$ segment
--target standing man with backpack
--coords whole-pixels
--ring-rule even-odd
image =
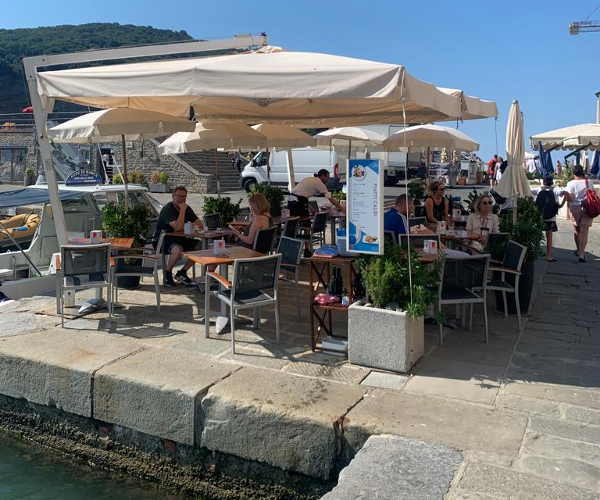
[[[547,245],[546,257],[548,262],[555,262],[558,260],[552,256],[552,233],[558,231],[556,220],[556,216],[559,210],[570,198],[569,194],[563,188],[553,187],[553,178],[550,176],[546,176],[543,181],[543,186],[532,190],[533,194],[536,195],[536,205],[541,213],[544,220]],[[563,201],[559,204],[559,196],[564,196]]]

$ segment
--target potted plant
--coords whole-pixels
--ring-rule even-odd
[[[32,168],[28,167],[27,167],[24,172],[24,186],[29,186],[35,184],[36,178],[35,172]]]
[[[260,193],[264,194],[268,201],[271,207],[270,213],[274,217],[281,216],[282,210],[282,204],[284,200],[284,194],[282,190],[278,187],[271,185],[266,184],[254,184],[251,188],[249,195],[250,196],[256,193]]]
[[[240,211],[241,199],[236,203],[232,203],[230,197],[222,197],[218,198],[214,197],[205,197],[203,207],[202,209],[204,214],[220,213],[221,217],[221,220],[224,226],[235,220]]]
[[[431,289],[437,286],[440,274],[441,259],[429,266],[422,264],[414,250],[410,250],[411,266],[408,265],[409,253],[407,246],[387,245],[383,256],[360,256],[357,260],[368,301],[365,305],[351,304],[348,310],[348,345],[349,361],[354,364],[400,372],[407,372],[424,353],[424,316],[435,298],[435,294]]]
[[[109,202],[102,209],[103,215],[102,226],[104,234],[108,237],[119,238],[134,238],[134,247],[141,247],[150,228],[148,216],[149,216],[147,207],[143,205],[136,205],[127,209],[123,203],[117,204],[113,202]],[[136,288],[139,284],[140,278],[136,276],[132,277],[128,276],[118,278],[120,288]],[[139,265],[141,260],[133,258],[124,260],[124,265]]]
[[[137,184],[144,184],[146,180],[144,173],[139,170],[135,169],[128,172],[128,180],[130,183]]]
[[[422,180],[418,179],[413,179],[408,184],[408,191],[409,197],[413,200],[415,208],[414,211],[416,217],[421,217],[426,215],[425,208],[423,204],[426,197],[426,188],[425,184]]]
[[[534,279],[535,260],[542,254],[541,246],[545,237],[545,228],[542,215],[537,207],[533,198],[527,197],[518,199],[517,206],[517,223],[513,224],[511,211],[504,212],[500,219],[500,231],[510,233],[510,239],[526,247],[527,251],[522,265],[519,283],[519,292],[520,310],[525,315],[529,310]],[[508,312],[516,315],[516,308],[513,294],[507,294],[507,301]],[[501,293],[496,292],[497,309],[504,313],[504,307]],[[508,284],[514,284],[514,277],[510,274],[506,276]],[[512,278],[513,283],[509,282]]]
[[[168,184],[168,179],[169,177],[167,172],[163,170],[164,171],[153,171],[150,175],[150,179],[149,188],[150,192],[161,193],[166,193],[170,192],[170,188]]]

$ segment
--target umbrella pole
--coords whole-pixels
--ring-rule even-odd
[[[429,178],[430,162],[429,164],[430,152],[430,147],[427,147],[426,168],[426,182],[427,182]],[[408,160],[408,152],[407,154],[407,162]]]
[[[220,174],[219,167],[218,152],[215,148],[215,166],[216,182],[217,194],[217,198],[220,198],[220,191],[221,193],[220,186]]]
[[[128,210],[129,208],[129,203],[128,180],[127,168],[126,157],[126,146],[125,135],[122,135],[122,152],[123,174],[123,179],[125,195],[125,209]]]
[[[271,183],[271,179],[270,174],[271,174],[270,161],[269,148],[266,148],[267,164],[267,175],[268,185],[272,184]]]
[[[353,141],[349,140],[348,151],[348,161],[351,157],[351,142]]]
[[[287,149],[287,164],[288,176],[289,182],[288,187],[290,194],[295,185],[295,180],[293,160],[292,151],[291,149]]]

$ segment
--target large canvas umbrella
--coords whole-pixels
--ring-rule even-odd
[[[159,111],[186,117],[192,104],[199,120],[243,121],[247,123],[281,123],[326,126],[359,125],[377,123],[397,123],[399,117],[405,116],[408,123],[416,123],[477,118],[463,113],[462,97],[446,93],[431,84],[411,76],[402,65],[383,63],[326,54],[263,50],[242,54],[121,64],[42,72],[37,75],[39,92],[43,99],[57,99],[98,107],[129,107]]]
[[[536,150],[540,142],[545,149],[566,149],[573,150],[581,148],[595,150],[600,149],[600,124],[590,123],[571,126],[553,130],[532,136],[530,139],[532,147]]]
[[[454,89],[439,87],[438,88],[443,92],[461,99],[462,109],[461,119],[466,120],[484,118],[497,117],[498,115],[497,107],[495,102],[481,99],[476,97],[465,95],[463,91],[459,89]]]
[[[525,158],[525,149],[523,116],[517,100],[514,100],[511,106],[508,119],[506,133],[506,160],[508,165],[497,187],[496,191],[504,198],[533,196],[527,180],[523,165]],[[513,208],[513,223],[516,223],[516,204]]]
[[[427,154],[426,177],[429,177],[429,148],[445,148],[449,150],[466,151],[475,151],[479,150],[479,143],[461,131],[448,127],[426,124],[406,128],[397,132],[384,140],[383,144],[386,149],[390,150],[408,147],[413,147],[428,148]]]
[[[182,132],[174,134],[158,146],[159,154],[179,154],[211,149],[215,149],[215,160],[217,188],[217,195],[220,196],[220,179],[217,149],[225,149],[230,150],[242,148],[259,149],[266,146],[266,137],[250,127],[240,122],[233,122],[229,123],[197,123],[194,132]]]
[[[163,136],[182,131],[193,131],[195,124],[187,119],[158,112],[127,108],[112,108],[89,113],[75,118],[58,125],[48,130],[48,136],[54,142],[79,144],[111,142],[122,142],[123,179],[125,191],[125,204],[128,208],[128,180],[125,142],[136,140],[141,137],[150,138]]]
[[[273,148],[283,150],[287,150],[287,166],[289,183],[288,187],[291,192],[295,184],[293,162],[293,156],[290,148],[313,146],[317,143],[313,137],[293,126],[280,124],[259,124],[251,127],[266,137],[267,148]],[[267,175],[270,184],[270,167],[267,162]]]

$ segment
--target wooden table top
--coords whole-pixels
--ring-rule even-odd
[[[289,220],[295,217],[286,217],[278,216],[273,218],[273,225],[281,225],[285,224]],[[238,226],[243,227],[250,225],[252,221],[232,221],[230,224],[234,226]],[[312,219],[312,216],[299,216],[299,222],[307,221]]]
[[[216,265],[233,263],[237,259],[243,259],[259,257],[263,257],[263,254],[242,246],[226,246],[227,255],[214,255],[213,249],[201,250],[197,251],[185,252],[182,255],[195,263],[202,265]]]
[[[99,243],[110,243],[113,250],[126,250],[132,248],[134,243],[134,238],[101,238]],[[69,245],[88,245],[92,244],[90,238],[74,238],[67,241]]]
[[[213,239],[220,238],[232,235],[233,231],[227,228],[223,228],[220,230],[207,230],[197,231],[192,234],[186,234],[182,231],[179,231],[166,233],[167,236],[173,236],[186,238],[193,239]]]
[[[466,236],[462,235],[462,231],[447,231],[446,234],[440,234],[441,241],[448,240],[479,240],[481,235],[478,232],[468,231]]]

